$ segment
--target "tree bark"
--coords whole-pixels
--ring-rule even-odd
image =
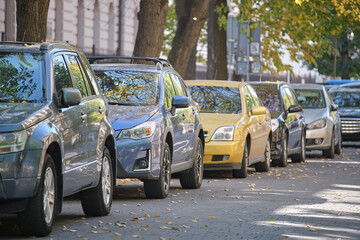
[[[140,10],[138,14],[139,24],[135,45],[133,56],[138,57],[159,57],[160,55],[164,36],[164,32],[166,20],[166,16],[169,8],[168,4],[168,0],[141,0],[140,5]]]
[[[175,36],[173,40],[172,47],[168,58],[171,63],[177,72],[184,78],[186,71],[190,57],[197,42],[200,34],[201,29],[207,17],[207,13],[210,0],[199,0],[195,1],[191,0],[176,0],[176,13],[178,20],[177,28]]]
[[[17,41],[32,42],[42,42],[46,41],[46,33],[47,19],[49,4],[50,0],[16,0],[16,6],[17,10],[16,14],[17,24]]]
[[[193,49],[192,53],[190,57],[184,79],[189,80],[195,80],[196,78],[196,57],[197,49],[196,51],[197,44],[196,44]]]
[[[219,15],[215,11],[216,6],[222,5],[227,6],[227,0],[211,0],[209,7],[208,16],[208,61],[207,78],[210,79],[228,80],[227,59],[227,45],[226,30],[221,28],[218,23]]]

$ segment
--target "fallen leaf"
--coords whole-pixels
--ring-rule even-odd
[[[295,198],[293,199],[296,201],[301,201],[299,199]]]
[[[114,232],[112,233],[116,236],[121,236],[121,234],[116,232]]]
[[[161,217],[159,215],[155,214],[154,213],[154,217]]]

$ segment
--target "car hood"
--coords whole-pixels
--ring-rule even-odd
[[[303,109],[303,111],[305,119],[306,124],[308,124],[320,119],[325,118],[327,114],[328,108],[318,108],[314,109]]]
[[[128,129],[138,125],[150,119],[150,117],[154,115],[159,109],[161,107],[157,106],[135,106],[115,105],[110,105],[109,110],[110,108],[109,115],[110,122],[115,130]]]
[[[48,103],[0,103],[0,132],[7,132],[18,131],[26,129],[47,118],[51,115],[51,111],[49,107],[48,108]]]
[[[339,108],[338,112],[340,115],[340,117],[348,117],[352,118],[353,117],[360,118],[360,109],[358,108]]]
[[[205,142],[209,142],[216,129],[223,126],[233,126],[237,124],[241,118],[243,114],[230,114],[210,113],[200,113],[201,120],[203,127],[204,130],[207,136],[205,140]]]

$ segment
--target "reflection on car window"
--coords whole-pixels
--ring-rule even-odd
[[[249,84],[247,87],[252,96],[253,100],[254,100],[255,106],[263,106],[262,102],[260,101],[254,89]]]
[[[172,74],[172,77],[174,85],[175,88],[178,96],[187,96],[186,90],[185,89],[180,80],[178,76],[174,74]]]
[[[279,93],[275,85],[274,87],[270,86],[260,85],[253,85],[253,87],[264,106],[271,112],[277,112],[281,111],[280,106],[281,106],[280,103]]]
[[[359,108],[360,106],[360,92],[347,92],[343,91],[345,92],[332,92],[331,95],[334,103],[341,107]]]
[[[236,113],[241,113],[241,101],[240,92],[238,88],[228,87],[206,86],[190,86],[188,87],[191,97],[198,103],[200,108],[200,112],[213,113],[225,113],[229,114]]]
[[[166,74],[165,79],[165,108],[168,108],[172,106],[172,99],[175,95],[176,96],[175,90],[171,79],[169,74]]]
[[[244,90],[246,102],[248,112],[251,112],[253,107],[255,104],[253,99],[248,88],[246,87],[245,86]]]
[[[45,94],[44,81],[44,66],[43,64],[44,58],[43,54],[27,53],[0,53],[0,102],[40,102],[44,101]]]
[[[60,97],[60,90],[63,88],[73,88],[73,85],[70,74],[66,66],[65,60],[64,59],[62,55],[58,55],[54,57],[53,62],[53,71],[57,94],[58,98]],[[60,99],[59,100],[60,103]]]
[[[76,56],[72,55],[67,55],[69,61],[70,67],[74,77],[75,83],[77,87],[81,93],[81,96],[84,97],[89,96],[89,90],[88,92],[89,86],[85,83],[82,71],[76,58]]]
[[[324,98],[322,90],[312,89],[295,89],[295,90],[297,97],[298,100],[301,106],[305,109],[320,108],[324,108],[326,107]]]
[[[130,71],[102,70],[96,70],[95,73],[98,82],[104,94],[107,98],[110,103],[142,105],[153,105],[157,104],[158,100],[158,75],[153,73],[141,72]]]

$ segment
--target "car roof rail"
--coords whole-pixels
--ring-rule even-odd
[[[133,64],[135,59],[136,60],[149,61],[154,63],[155,64],[156,64],[157,69],[160,70],[164,67],[168,67],[173,68],[169,61],[165,59],[161,58],[149,57],[133,57],[115,56],[95,56],[93,57],[87,57],[89,61],[91,64],[94,63],[99,60],[131,60],[131,62],[129,63]]]

